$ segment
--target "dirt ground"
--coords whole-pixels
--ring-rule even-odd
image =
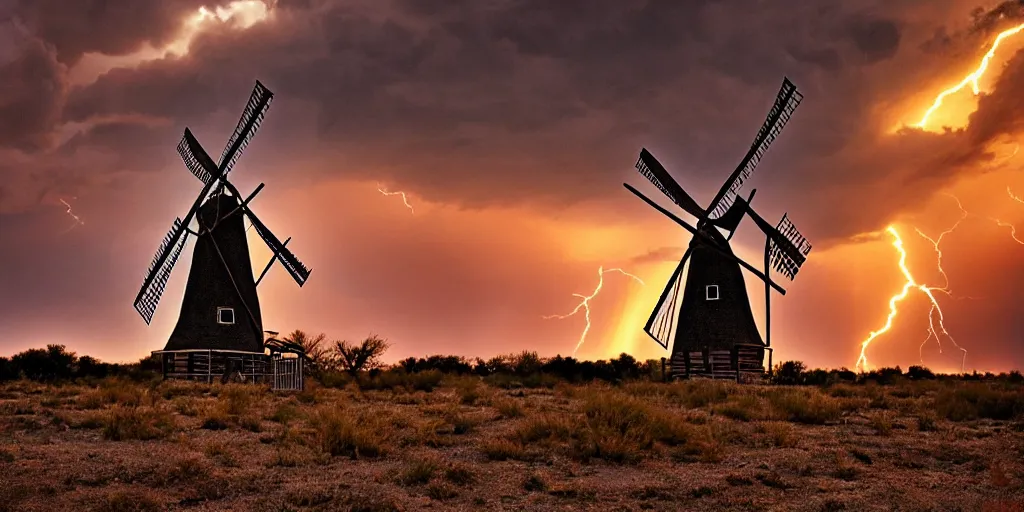
[[[308,510],[922,510],[1024,510],[1024,387],[1004,383],[908,382],[892,386],[772,387],[715,382],[629,383],[620,386],[558,384],[551,388],[493,387],[471,377],[445,377],[439,382],[409,382],[374,391],[312,387],[301,393],[278,394],[253,386],[171,382],[142,384],[113,380],[87,385],[50,386],[22,381],[0,385],[0,510],[242,510],[265,511]]]

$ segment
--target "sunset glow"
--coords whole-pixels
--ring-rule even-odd
[[[549,315],[542,317],[546,319],[564,319],[573,316],[582,310],[584,311],[585,325],[580,335],[578,342],[573,350],[572,355],[575,357],[580,348],[585,342],[591,327],[591,316],[590,301],[598,295],[603,287],[604,281],[604,274],[611,272],[618,272],[636,281],[641,285],[645,284],[640,278],[619,268],[611,268],[606,270],[599,266],[598,273],[599,279],[596,287],[590,295],[584,295],[576,293],[571,295],[582,300],[577,305],[570,313],[562,315]]]

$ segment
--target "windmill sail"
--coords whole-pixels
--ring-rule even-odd
[[[793,113],[803,99],[803,95],[797,90],[795,85],[786,78],[767,117],[744,158],[719,193],[719,197],[711,203],[712,217],[716,218],[725,214],[735,199],[744,182],[750,177],[759,162],[790,119]]]
[[[668,282],[644,329],[646,333],[650,336],[664,348],[668,349],[672,338],[676,317],[677,304],[682,281],[681,275],[690,251],[687,250]]]
[[[690,197],[646,148],[642,148],[639,158],[635,165],[637,170],[676,204],[693,216],[699,219],[705,215],[705,211]]]
[[[789,220],[788,215],[784,215],[776,229],[786,241],[796,249],[787,251],[783,243],[777,243],[775,239],[771,239],[770,246],[770,259],[775,270],[793,280],[800,269],[811,249],[811,245],[796,228],[794,224]]]
[[[173,246],[171,245],[177,233],[183,229],[181,219],[176,218],[171,229],[164,238],[147,272],[147,276],[144,280],[144,286],[135,300],[134,307],[148,324],[150,323],[160,300],[172,270],[186,242],[188,233],[184,231]]]
[[[309,277],[311,270],[304,266],[292,252],[286,248],[277,238],[250,210],[246,209],[247,214],[258,235],[262,238],[299,285],[302,286]]]
[[[191,149],[189,139],[190,132],[186,128],[186,135],[182,138],[177,147],[178,152],[189,171],[205,184],[209,184],[213,178],[213,174],[203,164],[195,153]]]
[[[258,130],[269,108],[274,95],[261,82],[257,81],[240,119],[221,156],[219,167],[224,175],[230,172],[248,144]]]

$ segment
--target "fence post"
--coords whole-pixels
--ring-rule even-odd
[[[662,381],[665,382],[669,379],[666,373],[666,359],[665,357],[661,357],[661,371]]]

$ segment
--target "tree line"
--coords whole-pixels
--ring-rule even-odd
[[[361,382],[397,375],[409,375],[429,372],[439,375],[475,375],[493,382],[530,386],[551,385],[556,381],[577,382],[602,381],[613,383],[630,380],[663,380],[662,361],[653,359],[641,361],[624,352],[614,359],[592,361],[560,356],[542,358],[536,352],[526,351],[483,359],[449,355],[433,355],[425,357],[410,357],[389,365],[384,363],[383,356],[391,345],[383,338],[373,334],[360,342],[329,341],[325,334],[312,335],[297,329],[281,340],[306,358],[309,375],[326,385],[343,385],[354,380]],[[159,378],[161,370],[159,359],[150,356],[129,364],[102,362],[90,356],[79,356],[62,345],[51,344],[43,348],[29,349],[9,357],[0,357],[0,381],[24,379],[46,382],[123,377],[135,380],[149,380]],[[808,369],[800,361],[788,361],[776,365],[765,379],[769,383],[784,385],[827,385],[839,383],[864,383],[891,384],[901,380],[955,379],[968,380],[1003,380],[1024,384],[1024,378],[1018,370],[1005,374],[977,373],[954,375],[937,375],[923,366],[911,366],[904,372],[900,367],[879,369],[858,373],[845,369]]]

